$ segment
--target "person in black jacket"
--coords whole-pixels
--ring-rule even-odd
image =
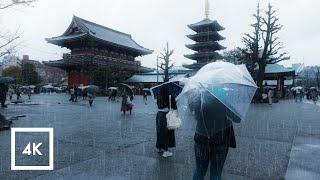
[[[222,170],[228,153],[229,147],[236,148],[236,143],[233,126],[232,122],[237,122],[241,120],[224,105],[217,99],[213,95],[206,91],[200,92],[199,93],[198,97],[194,99],[189,103],[192,108],[194,116],[197,122],[196,132],[194,138],[195,144],[194,146],[196,162],[196,169],[194,173],[193,180],[203,180],[206,174],[208,168],[210,163],[210,179],[221,179]]]
[[[158,152],[162,154],[163,157],[168,157],[172,156],[172,152],[168,151],[168,147],[169,148],[175,147],[175,137],[174,130],[168,130],[167,125],[167,120],[166,116],[169,111],[170,107],[169,106],[169,97],[170,93],[168,88],[164,86],[160,89],[158,97],[157,95],[157,100],[158,112],[156,118],[157,139],[156,146],[159,151]],[[174,98],[171,98],[171,108],[173,109],[177,109],[176,104]]]
[[[0,86],[0,99],[1,107],[3,108],[7,107],[5,104],[7,94],[8,90],[8,86],[5,84],[1,83]]]

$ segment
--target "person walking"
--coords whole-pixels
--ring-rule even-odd
[[[2,83],[0,85],[0,100],[1,106],[2,108],[6,108],[7,106],[5,104],[7,94],[8,90],[8,88],[6,84]]]
[[[273,101],[273,99],[272,99],[274,95],[274,92],[272,88],[270,88],[268,92],[268,99],[269,105],[272,105]]]
[[[171,148],[175,147],[175,131],[173,130],[168,130],[167,125],[167,120],[166,116],[169,111],[169,104],[170,106],[169,99],[170,94],[167,87],[161,87],[159,94],[157,97],[157,101],[158,111],[156,117],[156,130],[157,134],[156,147],[158,149],[158,153],[162,155],[162,156],[166,158],[171,156],[174,154],[168,150]],[[172,98],[171,101],[171,108],[173,109],[177,109],[176,103],[174,98]]]
[[[295,88],[292,92],[294,98],[297,103],[297,96]]]
[[[70,97],[69,101],[74,102],[74,95],[75,91],[74,93],[74,88],[70,88],[69,92],[70,90]]]
[[[147,100],[148,95],[147,92],[144,92],[143,97],[145,105],[147,105],[147,102],[148,98]]]
[[[125,92],[122,96],[121,110],[125,116],[127,110],[128,112],[129,110],[129,112],[131,116],[132,112],[133,107],[131,103],[129,102],[128,101],[128,97]]]
[[[83,89],[82,92],[82,99],[85,100],[86,100],[88,96],[88,92],[87,89]]]
[[[95,97],[95,93],[89,92],[88,91],[87,95],[89,102],[90,108],[93,104],[93,102]]]
[[[78,88],[75,84],[74,86],[74,102],[77,102],[79,93]]]
[[[32,91],[30,87],[27,89],[28,100],[29,99],[30,101],[31,97]]]
[[[9,87],[8,94],[10,101],[12,101],[12,96],[13,98],[14,91],[12,87]]]
[[[21,96],[21,92],[19,86],[17,86],[15,90],[17,98],[17,101],[20,100]]]

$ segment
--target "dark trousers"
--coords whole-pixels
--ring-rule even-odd
[[[228,146],[224,145],[218,145],[214,146],[207,144],[202,144],[195,142],[194,149],[195,149],[196,165],[196,169],[194,173],[193,180],[203,180],[205,177],[210,162],[210,179],[213,180],[220,180],[223,168],[228,152]]]
[[[166,151],[170,148],[175,147],[175,135],[174,130],[168,130],[167,125],[167,121],[166,116],[167,112],[160,112],[160,110],[157,114],[156,120],[157,138],[156,146],[158,149],[162,149]]]
[[[0,98],[1,107],[5,107],[6,95],[7,94],[2,94],[1,93]]]

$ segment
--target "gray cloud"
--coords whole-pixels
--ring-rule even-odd
[[[194,33],[187,28],[187,24],[195,23],[203,19],[204,15],[204,0],[88,0],[40,0],[31,7],[18,7],[0,12],[0,26],[13,30],[19,28],[23,33],[22,37],[23,45],[18,54],[29,54],[32,59],[45,60],[52,60],[59,59],[66,50],[45,42],[44,38],[61,35],[67,27],[71,21],[73,15],[131,34],[136,41],[146,47],[155,50],[154,54],[140,58],[144,65],[149,66],[154,66],[156,61],[156,57],[168,41],[171,47],[175,49],[175,54],[173,58],[177,64],[192,62],[182,56],[192,52],[185,47],[185,44],[193,42],[186,38],[186,34]],[[320,40],[320,33],[318,33],[320,26],[318,7],[320,7],[320,1],[316,0],[282,0],[277,1],[273,0],[272,2],[278,12],[281,23],[285,26],[280,36],[292,58],[290,62],[284,64],[289,64],[297,62],[303,62],[307,64],[318,64],[319,55],[316,49]],[[252,15],[255,11],[258,0],[211,0],[211,18],[216,19],[227,29],[220,33],[228,39],[221,43],[230,49],[242,45],[241,38],[245,32],[252,32],[249,26],[252,22]],[[261,6],[265,8],[268,1],[264,0],[260,0]]]

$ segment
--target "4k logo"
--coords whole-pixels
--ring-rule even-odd
[[[38,148],[43,144],[41,143],[37,143],[39,144],[33,143],[32,142],[33,147],[32,145],[32,152],[31,149],[31,143],[30,141],[23,151],[22,154],[29,155],[27,156],[34,155],[32,156],[38,155],[42,156],[42,154],[39,150]]]
[[[53,164],[54,160],[54,156],[53,139],[53,128],[12,128],[11,131],[11,170],[53,170],[54,168]],[[21,155],[26,156],[37,158],[39,156],[43,156],[43,154],[40,150],[45,143],[48,150],[48,154],[49,162],[48,166],[43,166],[25,165],[21,166],[16,165],[16,138],[16,133],[48,133],[49,137],[49,148],[47,144],[48,143],[40,142],[24,142],[27,143],[23,145],[23,152],[21,148],[21,150],[17,155]]]

